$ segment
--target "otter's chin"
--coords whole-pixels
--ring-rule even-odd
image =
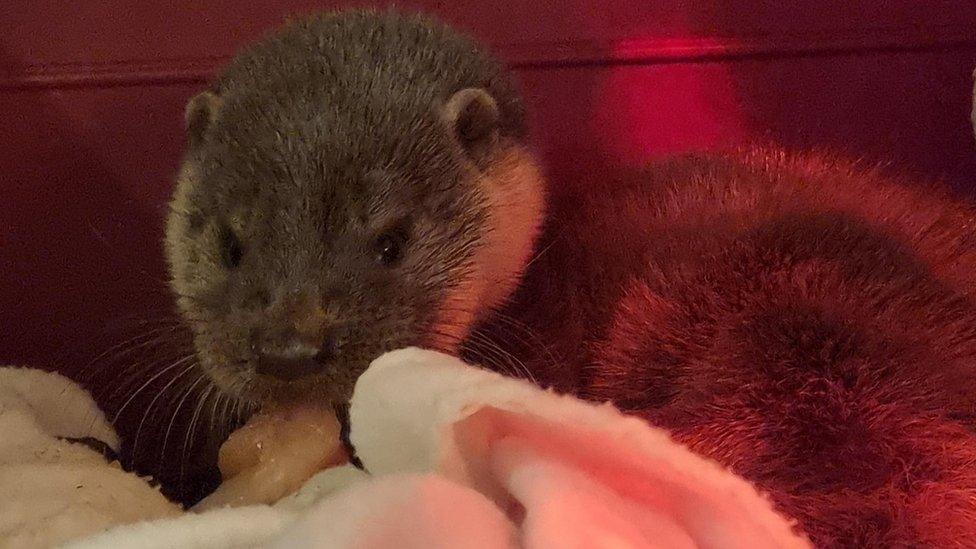
[[[288,407],[309,404],[313,404],[317,406],[337,406],[346,404],[352,396],[354,382],[337,383],[330,380],[325,376],[312,376],[288,382],[282,382],[272,379],[262,379],[260,375],[253,383],[250,393],[252,401],[261,407]]]
[[[221,393],[232,400],[253,409],[265,408],[271,406],[286,406],[306,404],[325,405],[341,405],[347,403],[351,397],[355,382],[362,368],[345,367],[286,381],[255,372],[255,365],[246,361],[234,362],[213,357],[207,357],[200,353],[203,371]]]

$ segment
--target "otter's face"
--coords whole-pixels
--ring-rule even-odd
[[[190,102],[187,112],[191,143],[168,219],[166,247],[180,312],[194,331],[196,351],[202,368],[223,391],[251,402],[316,399],[338,402],[348,399],[357,376],[380,354],[397,348],[418,346],[453,352],[476,318],[511,293],[530,252],[542,208],[541,184],[528,153],[496,133],[497,106],[484,90],[467,88],[432,106],[430,115],[417,117],[413,136],[381,147],[369,133],[357,136],[349,119],[357,113],[317,113],[313,118],[275,107],[259,95],[205,92]],[[500,216],[499,208],[515,208]]]

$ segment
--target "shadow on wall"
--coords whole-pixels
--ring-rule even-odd
[[[734,86],[753,139],[771,141],[791,149],[826,148],[871,161],[891,164],[893,168],[927,178],[942,178],[958,192],[976,197],[976,156],[973,152],[968,116],[972,86],[972,70],[976,63],[976,43],[972,39],[958,40],[958,29],[973,23],[971,15],[950,15],[945,8],[952,3],[856,3],[833,0],[803,4],[754,2],[748,12],[731,3],[715,2],[712,18],[697,22],[698,29],[735,21],[753,27],[769,22],[781,21],[802,12],[815,27],[789,47],[806,49],[778,56],[744,59],[733,64]],[[947,24],[947,35],[937,40],[916,21]],[[873,36],[877,20],[903,28]],[[754,27],[746,33],[761,34]],[[786,34],[781,41],[794,38]],[[854,35],[848,29],[860,29]]]
[[[666,53],[669,45],[654,38],[661,32],[656,21],[648,21],[646,34],[652,38],[648,41],[636,30],[634,37],[607,45],[603,60],[524,68],[517,71],[523,82],[534,133],[533,140],[541,149],[552,178],[554,192],[558,195],[593,191],[614,183],[621,170],[667,154],[727,147],[744,142],[749,134],[736,96],[729,65],[716,62],[683,62],[671,60],[648,63],[627,62],[628,51],[643,48]],[[600,13],[591,13],[592,19],[580,19],[580,35],[600,34],[585,28],[588,23],[602,29],[608,25],[599,21]],[[683,25],[692,33],[690,22],[681,23],[682,14],[671,12],[668,26],[672,33]]]
[[[160,267],[142,256],[156,254],[160,215],[158,206],[147,200],[149,193],[134,186],[130,146],[138,140],[125,135],[119,116],[131,116],[120,103],[137,98],[138,90],[115,89],[95,90],[30,90],[0,91],[0,115],[5,122],[0,147],[0,171],[4,179],[3,200],[3,283],[0,287],[0,310],[15,314],[0,333],[0,359],[62,370],[75,365],[101,347],[102,331],[118,313],[117,302],[127,301],[133,311],[156,305],[147,295],[159,291]]]
[[[746,107],[744,111],[758,138],[770,139],[788,148],[825,147],[869,160],[890,163],[894,169],[908,171],[925,178],[942,177],[958,192],[971,195],[976,192],[976,157],[973,153],[971,128],[967,121],[971,91],[971,64],[956,52],[937,51],[853,53],[834,56],[814,56],[784,60],[758,60],[740,63],[737,73],[737,92]]]
[[[842,8],[819,19],[813,7],[757,4],[758,14],[725,3],[709,9],[694,9],[680,17],[671,13],[666,37],[653,22],[610,45],[605,57],[616,62],[585,62],[521,69],[531,106],[538,120],[536,140],[543,148],[559,190],[580,185],[594,186],[611,179],[621,163],[637,164],[665,153],[721,147],[750,142],[772,143],[791,149],[823,148],[926,178],[942,178],[959,193],[976,194],[976,161],[970,124],[971,73],[976,61],[976,42],[933,44],[923,35],[849,35],[850,25],[868,25],[882,8],[864,5],[853,15]],[[783,22],[793,16],[819,25],[806,34],[797,34],[797,22]],[[762,21],[794,33],[762,34],[755,26]],[[733,37],[714,34],[738,21],[744,24]],[[596,13],[593,20],[583,20],[580,35],[588,35],[587,22],[603,28]],[[840,24],[846,17],[855,17],[860,23]]]

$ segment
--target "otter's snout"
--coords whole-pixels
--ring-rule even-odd
[[[340,334],[335,330],[315,330],[310,333],[295,329],[281,330],[270,329],[255,333],[252,340],[252,346],[256,360],[256,372],[284,381],[291,381],[319,373],[335,360],[339,354],[341,346]]]

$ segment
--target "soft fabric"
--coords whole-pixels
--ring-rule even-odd
[[[443,354],[409,349],[379,358],[358,381],[350,412],[353,445],[373,475],[436,472],[458,484],[473,487],[494,501],[515,522],[522,547],[737,547],[748,548],[805,546],[790,530],[788,525],[749,484],[671,441],[668,435],[635,418],[624,416],[609,405],[596,406],[540,390],[528,383],[471,368]]]
[[[312,478],[299,492],[273,505],[190,513],[115,527],[67,545],[76,548],[142,547],[165,548],[295,547],[500,548],[510,547],[761,548],[809,546],[750,484],[671,441],[667,434],[605,406],[596,406],[541,390],[529,384],[470,367],[453,358],[433,352],[410,349],[390,353],[375,361],[359,380],[350,406],[351,439],[369,475],[348,466],[325,471]],[[65,499],[62,514],[71,515],[77,500]],[[118,488],[104,484],[102,494],[113,494]]]
[[[0,368],[0,547],[43,547],[74,538],[94,533],[118,524],[178,515],[182,512],[142,479],[125,471],[88,446],[63,440],[93,438],[118,451],[118,437],[87,393],[63,376],[32,369]]]

